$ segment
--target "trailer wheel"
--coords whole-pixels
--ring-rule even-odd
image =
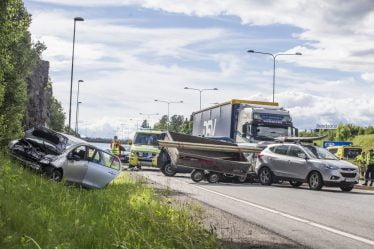
[[[196,169],[192,171],[191,175],[191,179],[195,182],[199,182],[203,180],[205,176],[204,172],[201,170],[196,170]]]
[[[217,183],[220,179],[221,174],[220,176],[220,174],[215,172],[212,172],[208,174],[207,179],[209,183]]]
[[[167,164],[163,167],[161,171],[162,171],[162,173],[166,176],[172,177],[173,176],[177,173],[176,170],[176,168],[172,165],[169,163]]]

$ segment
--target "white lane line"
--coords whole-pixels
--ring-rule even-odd
[[[336,229],[320,224],[304,219],[291,215],[285,213],[269,208],[263,206],[247,201],[243,200],[218,192],[199,186],[190,184],[180,180],[175,180],[175,181],[190,185],[208,192],[227,198],[259,209],[288,218],[299,222],[307,224],[311,226],[337,234],[345,237],[365,243],[374,246],[374,241],[365,238]]]

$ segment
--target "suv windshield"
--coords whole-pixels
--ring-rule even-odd
[[[312,153],[315,157],[319,159],[330,160],[339,160],[338,158],[327,150],[323,148],[318,147],[309,145],[303,147]]]
[[[141,133],[137,133],[134,142],[134,144],[139,145],[145,145],[158,146],[158,141],[156,140],[161,140],[162,138],[162,134]]]
[[[278,137],[283,137],[288,135],[288,128],[286,127],[275,127],[257,126],[257,125],[252,127],[253,129],[253,133],[254,137],[259,139],[266,140],[272,140]]]

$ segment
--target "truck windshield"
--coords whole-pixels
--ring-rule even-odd
[[[156,146],[158,145],[158,141],[156,140],[161,140],[162,138],[162,134],[158,134],[142,133],[137,133],[135,138],[134,140],[134,144],[139,145],[147,145]]]
[[[253,126],[253,134],[256,139],[267,140],[271,141],[278,137],[283,137],[288,135],[288,127],[276,127],[270,126],[272,127],[262,126]]]

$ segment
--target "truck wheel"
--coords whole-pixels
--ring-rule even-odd
[[[192,171],[191,174],[191,179],[195,182],[199,182],[203,180],[205,176],[204,172],[201,170],[196,170],[196,169]]]
[[[237,182],[241,183],[245,183],[247,179],[247,175],[242,175],[244,176],[237,176],[236,178]]]
[[[161,171],[162,171],[162,173],[166,176],[172,177],[173,176],[177,173],[176,170],[176,168],[172,165],[169,163],[167,164],[163,167]]]
[[[315,171],[313,171],[309,176],[308,181],[310,190],[319,190],[321,189],[323,185],[323,181],[321,176],[319,172]]]
[[[273,176],[271,171],[268,167],[264,167],[260,169],[259,174],[259,180],[262,185],[271,185],[273,182]]]
[[[212,172],[208,174],[207,179],[209,183],[217,183],[220,179],[220,174],[215,172]]]
[[[354,185],[350,185],[346,186],[342,186],[340,187],[342,191],[346,192],[350,192],[354,187]]]
[[[289,181],[290,185],[292,185],[294,187],[298,187],[302,185],[304,183],[299,181],[294,180],[290,180],[292,181]]]

